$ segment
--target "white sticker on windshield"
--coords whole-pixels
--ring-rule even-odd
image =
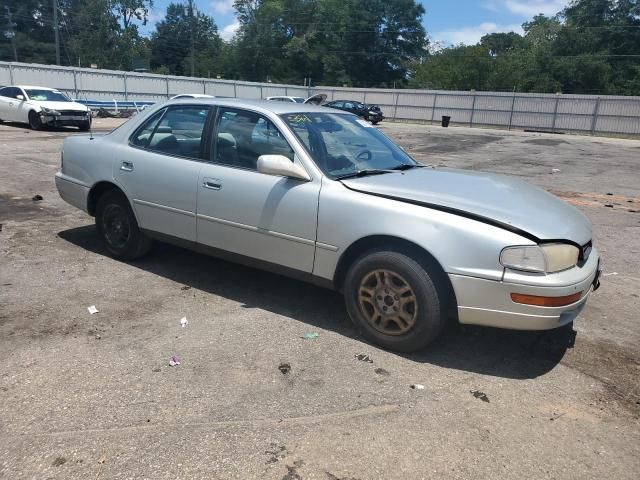
[[[356,121],[361,125],[364,127],[369,128],[373,128],[373,125],[366,121],[362,119],[357,119]]]

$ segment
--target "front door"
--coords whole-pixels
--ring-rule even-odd
[[[203,165],[200,175],[198,191],[197,224],[198,242],[217,248],[297,270],[311,273],[313,266],[316,236],[318,199],[320,188],[320,178],[304,181],[257,172],[257,161],[260,154],[286,155],[292,162],[297,160],[294,151],[271,121],[262,115],[242,109],[220,107],[211,155],[211,162]]]
[[[203,138],[210,111],[208,106],[180,105],[163,109],[148,120],[133,134],[128,145],[123,145],[117,150],[114,160],[114,178],[130,199],[141,228],[196,242],[196,203],[198,180],[204,153],[203,147],[204,143]]]

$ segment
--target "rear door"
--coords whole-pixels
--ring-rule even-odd
[[[6,87],[0,90],[0,119],[6,121],[17,121],[17,107],[18,101],[16,97],[19,91],[16,87]]]
[[[129,145],[122,145],[117,152],[114,161],[114,177],[130,199],[139,223],[142,228],[179,238],[192,241],[196,241],[196,197],[199,174],[205,154],[205,134],[209,121],[211,107],[199,105],[176,105],[164,109],[151,117],[131,136]]]

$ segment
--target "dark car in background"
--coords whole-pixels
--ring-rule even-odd
[[[373,105],[368,105],[360,102],[348,100],[336,100],[322,105],[322,106],[338,109],[352,113],[353,113],[359,116],[375,125],[384,119],[383,114],[379,106]]]

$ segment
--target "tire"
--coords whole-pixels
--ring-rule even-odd
[[[34,111],[30,111],[28,116],[29,124],[30,128],[33,130],[39,130],[41,129],[43,125],[41,120],[39,114]]]
[[[79,131],[81,131],[85,132],[90,130],[91,126],[91,120],[87,120],[89,121],[82,122],[78,127]]]
[[[378,120],[373,120],[371,121],[372,125],[376,125],[381,122]]]
[[[441,333],[446,321],[446,309],[433,280],[436,276],[410,257],[394,251],[372,251],[362,256],[352,264],[347,273],[344,284],[344,293],[347,310],[352,320],[364,336],[374,343],[390,350],[401,352],[411,352],[423,349]]]
[[[132,209],[125,195],[119,190],[113,189],[106,192],[99,198],[96,208],[96,227],[104,247],[112,257],[122,260],[133,260],[143,256],[151,249],[152,241],[140,231]]]

